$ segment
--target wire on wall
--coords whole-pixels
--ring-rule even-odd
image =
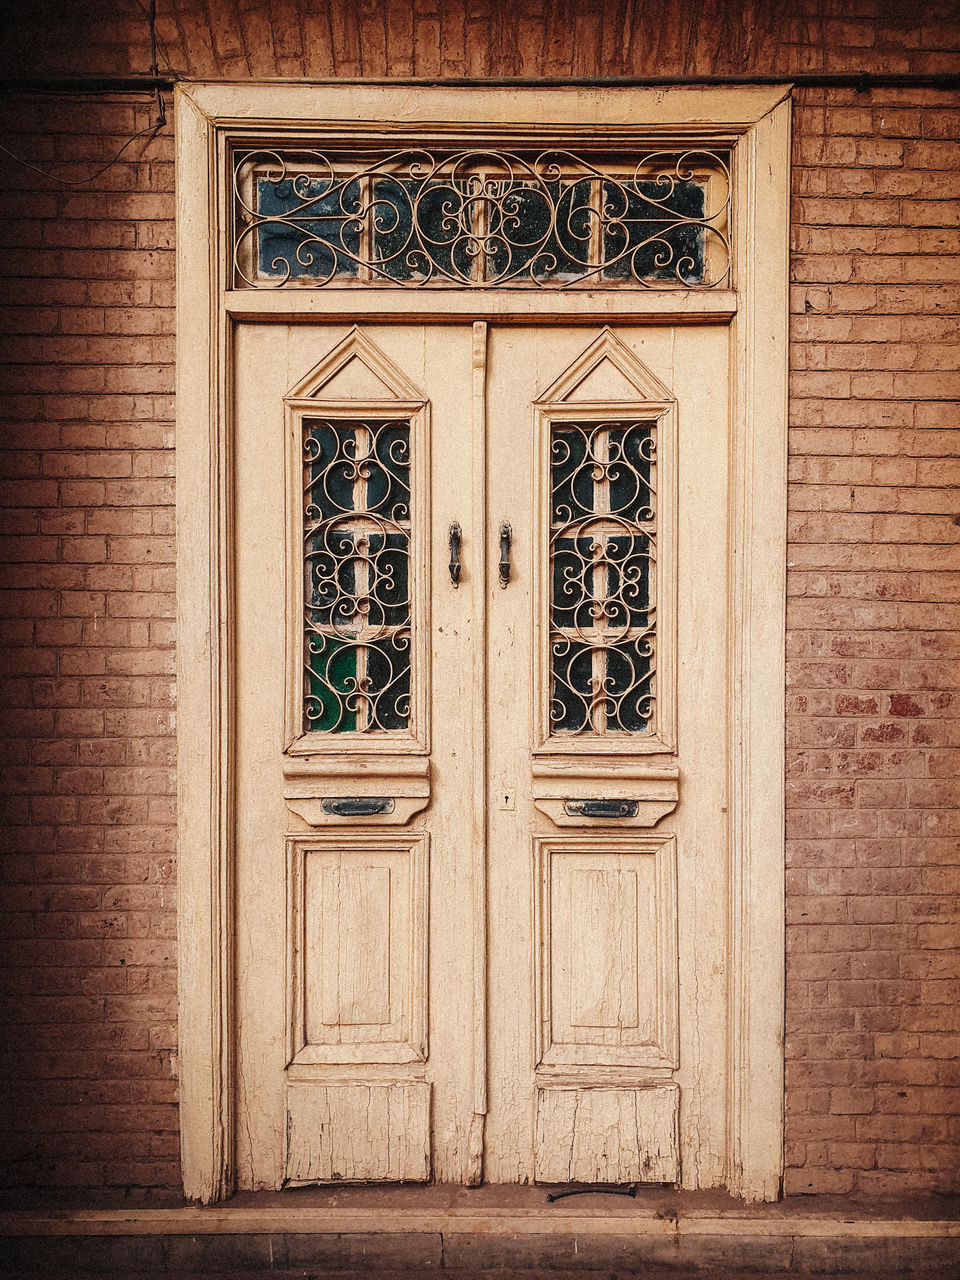
[[[151,61],[149,81],[143,87],[152,87],[155,93],[156,122],[128,138],[111,159],[90,175],[77,179],[63,178],[39,167],[0,143],[0,151],[22,166],[27,168],[47,179],[65,186],[81,186],[93,182],[111,168],[134,142],[145,137],[150,141],[166,124],[166,109],[163,94],[165,84],[159,76],[158,55],[162,55],[169,68],[169,62],[160,45],[156,30],[156,0],[150,0],[148,10],[137,0],[133,0],[149,22],[151,43]]]
[[[167,122],[163,113],[156,123],[133,135],[125,141],[113,157],[92,174],[81,179],[66,179],[42,169],[14,152],[0,143],[0,151],[21,165],[52,181],[68,186],[80,186],[94,181],[112,167],[120,158],[130,145],[139,139],[148,136],[151,140]]]
[[[156,0],[150,0],[149,19],[151,38],[152,59],[150,69],[152,77],[157,78],[159,73],[158,64],[158,41],[156,29]],[[166,123],[165,105],[159,84],[155,91],[158,117],[157,124],[157,130]]]

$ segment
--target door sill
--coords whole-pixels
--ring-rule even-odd
[[[442,1184],[425,1186],[312,1187],[272,1192],[239,1192],[228,1201],[209,1206],[58,1208],[34,1204],[0,1212],[0,1236],[117,1235],[396,1234],[442,1232],[446,1235],[607,1235],[686,1238],[713,1236],[842,1239],[921,1238],[960,1239],[960,1196],[920,1197],[882,1202],[856,1201],[841,1197],[802,1197],[771,1204],[748,1205],[720,1191],[686,1192],[657,1187],[641,1188],[635,1195],[584,1193],[549,1202],[550,1192],[574,1188],[490,1185],[474,1189]]]

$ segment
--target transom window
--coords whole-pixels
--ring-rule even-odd
[[[728,282],[730,271],[729,225],[731,200],[729,154],[721,150],[658,151],[618,157],[578,155],[568,150],[439,152],[417,148],[363,156],[313,150],[239,151],[234,155],[234,286],[263,287],[373,284],[464,286],[612,287],[627,286],[707,288]]]

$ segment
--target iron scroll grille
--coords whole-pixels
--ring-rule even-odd
[[[305,150],[236,152],[233,163],[233,275],[235,287],[354,285],[571,288],[662,287],[709,288],[729,282],[731,188],[729,154],[721,150],[656,151],[605,160],[564,150],[527,151],[479,150],[448,152],[414,149],[363,155]]]
[[[587,734],[593,736],[651,734],[656,728],[657,550],[656,425],[651,421],[625,420],[551,423],[550,454],[550,595],[549,640],[551,660],[550,726],[552,735]]]
[[[303,582],[304,586],[303,645],[303,732],[405,733],[410,725],[412,613],[410,560],[411,542],[411,425],[409,420],[332,420],[318,416],[306,419],[303,428]]]

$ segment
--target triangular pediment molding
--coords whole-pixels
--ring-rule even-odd
[[[567,368],[537,399],[537,404],[587,403],[594,404],[598,402],[621,403],[651,402],[655,403],[672,402],[676,399],[672,392],[616,335],[610,328],[606,327]]]
[[[391,400],[423,402],[423,394],[391,360],[358,326],[354,326],[346,336],[330,350],[316,366],[287,393],[285,401],[324,400],[367,402]]]

